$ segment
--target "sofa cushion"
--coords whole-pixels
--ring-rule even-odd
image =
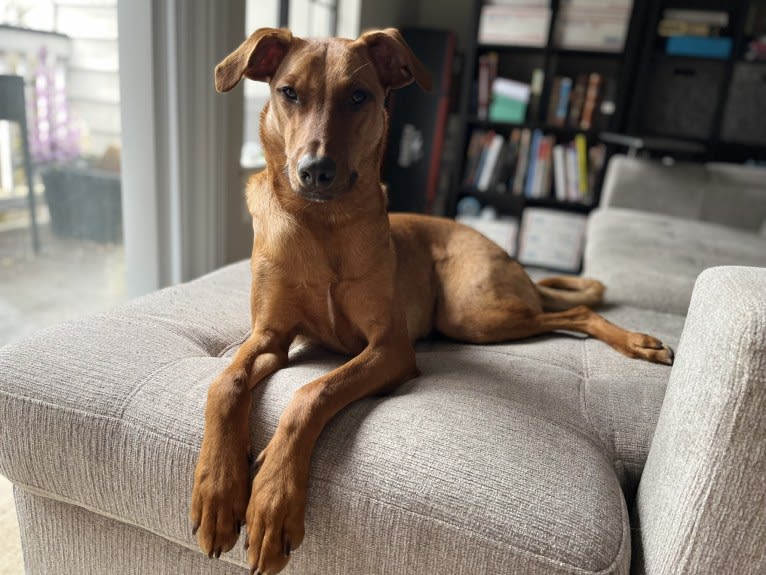
[[[696,277],[706,268],[722,265],[766,266],[766,238],[758,234],[720,225],[657,214],[617,208],[595,210],[589,220],[583,274],[603,281],[607,285],[606,302],[614,304],[622,304],[686,315]]]
[[[431,573],[443,570],[460,573],[627,573],[630,558],[628,520],[621,485],[630,492],[643,466],[670,368],[624,358],[599,341],[559,334],[503,345],[473,346],[435,340],[418,345],[418,363],[423,374],[387,397],[366,398],[347,408],[332,421],[319,440],[312,465],[304,544],[291,560],[287,573]],[[187,519],[193,469],[201,440],[206,389],[248,334],[249,266],[241,262],[191,283],[157,292],[109,313],[56,327],[0,351],[0,471],[24,488],[152,532],[196,550]],[[291,351],[290,365],[255,389],[251,423],[254,450],[264,447],[296,388],[343,362],[343,357],[305,346]],[[684,322],[681,317],[625,308],[607,313],[611,320],[655,334],[675,345]],[[245,565],[240,545],[223,559]]]
[[[763,167],[728,163],[675,162],[668,164],[654,160],[616,155],[609,160],[602,191],[601,206],[632,209],[670,215],[686,219],[703,221],[720,224],[758,233],[766,222],[766,171]]]

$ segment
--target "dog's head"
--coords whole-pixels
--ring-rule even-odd
[[[230,91],[243,77],[270,83],[271,99],[261,116],[261,137],[268,160],[283,164],[290,191],[310,201],[322,202],[345,196],[364,178],[378,178],[387,127],[386,99],[389,91],[415,82],[429,91],[431,87],[431,76],[414,55],[398,31],[393,29],[366,32],[356,40],[339,39],[309,40],[294,37],[288,30],[266,28],[255,32],[215,68],[215,85],[219,92]]]

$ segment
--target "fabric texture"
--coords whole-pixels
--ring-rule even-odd
[[[610,159],[602,190],[601,207],[624,208],[719,224],[757,233],[766,221],[766,168],[725,163],[704,163],[676,162],[668,166],[655,160],[615,156]]]
[[[215,561],[179,542],[174,542],[136,527],[71,504],[53,500],[16,487],[14,491],[17,513],[21,525],[26,575],[48,574],[85,575],[241,575],[249,572],[240,565],[230,562],[227,556]],[[244,553],[239,545],[234,553],[239,557]]]
[[[584,275],[598,279],[607,285],[606,300],[608,304],[620,304],[684,315],[686,314],[696,278],[706,268],[723,265],[766,266],[766,238],[758,234],[700,221],[686,220],[671,216],[618,208],[601,208],[592,213],[588,223],[588,238],[584,259]]]
[[[649,456],[639,488],[636,506],[640,529],[636,541],[647,574],[761,574],[766,572],[766,269],[723,267],[705,271],[699,276]]]
[[[313,458],[304,542],[286,573],[389,573],[393,570],[410,573],[627,573],[631,563],[625,495],[631,500],[647,454],[670,368],[626,358],[599,341],[561,334],[504,345],[473,346],[441,341],[424,342],[417,347],[422,376],[403,385],[392,396],[363,399],[340,413],[322,434]],[[245,261],[188,284],[164,290],[106,314],[55,328],[0,351],[0,471],[38,499],[57,500],[125,524],[117,530],[149,532],[197,552],[187,520],[193,470],[200,444],[207,387],[248,335],[249,269]],[[343,362],[344,358],[311,347],[291,350],[290,365],[255,389],[250,431],[256,451],[265,446],[294,390]],[[624,308],[606,311],[606,317],[631,329],[653,333],[675,346],[684,323],[681,316]],[[52,544],[77,548],[78,530]],[[36,529],[40,519],[22,519],[22,530]],[[240,547],[226,559],[244,566]]]

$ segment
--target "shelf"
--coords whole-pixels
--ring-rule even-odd
[[[544,132],[550,134],[555,134],[561,136],[574,136],[578,134],[583,134],[589,137],[593,136],[595,137],[600,130],[593,128],[586,130],[580,128],[564,126],[554,126],[536,122],[527,122],[519,123],[501,122],[486,120],[482,120],[475,116],[467,118],[468,123],[473,126],[479,128],[501,130],[511,130],[515,128],[539,129]]]
[[[548,48],[544,46],[537,47],[527,46],[517,46],[493,44],[480,44],[478,47],[479,52],[512,52],[516,55],[521,54],[529,54],[542,56],[546,50],[559,55],[590,58],[622,58],[625,51],[613,51],[582,48],[566,48],[554,47]]]
[[[470,196],[475,198],[481,203],[493,206],[502,212],[514,214],[519,213],[526,207],[541,207],[571,212],[587,214],[597,206],[578,202],[562,201],[553,198],[527,198],[523,196],[516,195],[510,192],[503,193],[493,192],[484,192],[463,187],[461,197]]]
[[[706,56],[696,55],[672,54],[668,54],[667,52],[659,50],[655,50],[652,57],[657,60],[677,60],[681,61],[688,60],[694,61],[717,62],[724,64],[730,59],[728,58],[723,58]]]
[[[515,53],[528,53],[537,55],[541,55],[546,51],[546,46],[518,46],[502,44],[479,44],[477,47],[480,52],[489,52],[494,51],[496,52],[511,51]]]
[[[615,51],[593,50],[581,48],[580,49],[555,47],[550,50],[555,54],[575,57],[598,58],[622,58],[624,55],[624,51]]]

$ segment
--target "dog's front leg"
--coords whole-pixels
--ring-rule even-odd
[[[251,401],[251,390],[255,385],[287,363],[288,338],[277,336],[273,331],[255,330],[253,335],[243,344],[230,365],[214,382],[209,389],[205,414],[205,427],[199,459],[195,471],[190,517],[200,548],[210,556],[218,556],[234,546],[245,518],[250,489],[249,467],[250,437],[248,424]]]
[[[332,417],[349,404],[363,397],[391,389],[417,374],[414,352],[405,333],[401,336],[367,346],[361,354],[330,373],[298,389],[282,415],[274,435],[257,459],[258,470],[254,480],[247,515],[247,531],[248,561],[252,573],[259,572],[264,575],[272,575],[283,569],[289,560],[290,552],[300,545],[304,536],[304,516],[310,461],[314,445],[322,430]]]

